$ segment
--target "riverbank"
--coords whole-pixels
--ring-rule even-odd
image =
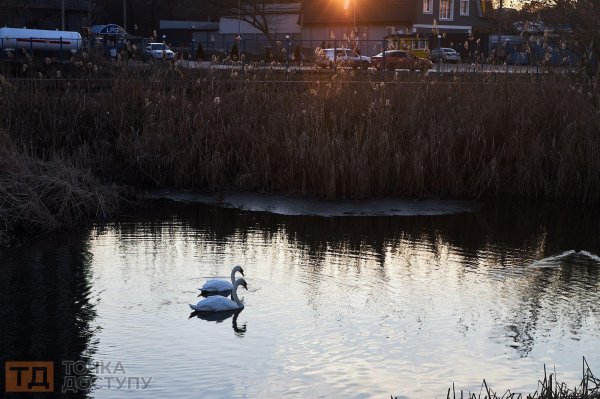
[[[0,246],[8,244],[14,237],[46,232],[64,228],[74,229],[91,219],[99,220],[108,219],[118,212],[125,200],[123,189],[108,185],[103,185],[88,173],[72,168],[60,160],[44,161],[27,155],[13,148],[9,151],[5,146],[0,151]]]
[[[170,65],[146,70],[123,70],[111,80],[0,80],[0,104],[6,117],[0,120],[0,130],[5,132],[4,149],[25,148],[35,162],[59,161],[77,170],[90,171],[99,180],[142,187],[161,187],[247,190],[304,194],[325,199],[391,197],[431,198],[448,197],[517,196],[593,202],[600,200],[600,138],[600,91],[596,81],[584,81],[575,75],[527,76],[468,75],[374,74],[341,69],[325,81],[306,80],[304,74],[288,75],[268,70],[253,70],[251,65],[240,70],[183,71]]]

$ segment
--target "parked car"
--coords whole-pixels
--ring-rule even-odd
[[[436,48],[431,50],[429,54],[429,58],[434,62],[451,62],[458,63],[460,60],[460,54],[455,50],[451,48]]]
[[[336,64],[342,66],[349,66],[356,69],[357,68],[367,69],[371,63],[371,58],[366,56],[359,55],[353,50],[345,48],[326,48],[319,51],[316,57],[316,65],[320,67],[332,67]]]
[[[389,50],[385,52],[385,58],[383,52],[371,57],[372,66],[373,65],[379,70],[383,68],[385,62],[385,68],[390,70],[399,69],[403,69],[427,71],[432,68],[432,63],[429,59],[420,58],[409,52],[402,50]]]
[[[162,43],[149,43],[147,47],[144,48],[142,56],[144,60],[152,59],[153,60],[160,60],[162,59],[171,60],[175,59],[175,54],[166,44]]]

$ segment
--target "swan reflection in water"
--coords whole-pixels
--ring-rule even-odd
[[[237,336],[243,336],[247,329],[247,322],[238,327],[237,321],[239,314],[243,311],[243,307],[242,309],[238,309],[225,311],[215,312],[197,311],[193,311],[190,315],[188,319],[196,317],[200,319],[212,322],[220,323],[229,318],[233,316],[232,323],[232,327]]]

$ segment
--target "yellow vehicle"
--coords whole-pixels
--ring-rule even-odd
[[[387,50],[403,50],[413,54],[418,57],[428,59],[429,57],[429,38],[415,34],[391,34],[385,37],[387,45]]]

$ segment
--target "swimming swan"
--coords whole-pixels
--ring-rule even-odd
[[[233,284],[235,280],[235,273],[240,272],[242,276],[244,276],[244,272],[241,266],[235,266],[231,272],[231,282],[224,280],[215,279],[209,280],[200,288],[202,294],[198,295],[206,296],[217,295],[229,296],[229,295],[233,288]]]
[[[245,308],[244,305],[239,299],[237,295],[237,289],[241,284],[247,291],[247,282],[242,278],[235,280],[233,285],[232,296],[233,300],[222,296],[211,296],[198,302],[196,305],[188,305],[194,310],[200,312],[219,312]]]

